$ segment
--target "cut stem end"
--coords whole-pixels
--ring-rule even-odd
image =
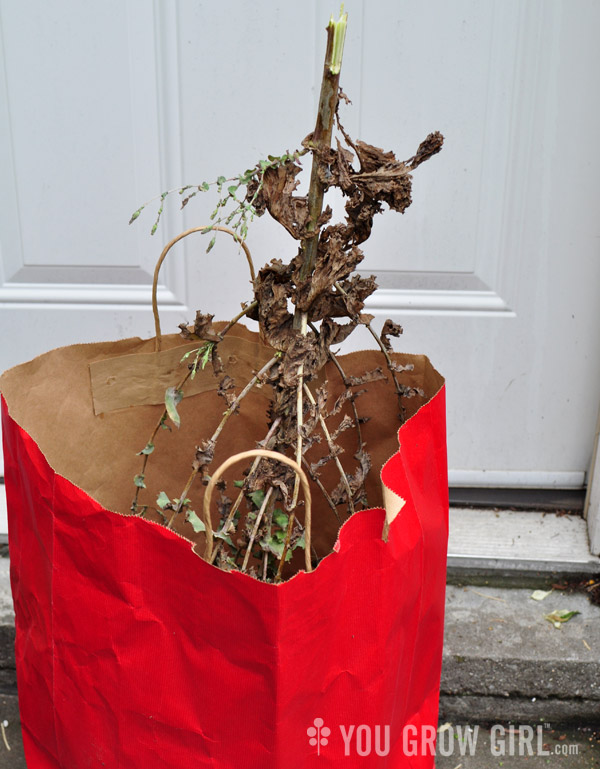
[[[333,30],[333,40],[331,54],[331,59],[328,65],[331,75],[337,75],[340,73],[347,25],[348,14],[343,12],[344,7],[342,3],[339,20],[335,21],[332,14],[328,27]]]

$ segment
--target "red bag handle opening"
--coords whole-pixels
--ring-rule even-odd
[[[263,449],[253,449],[233,455],[223,462],[212,475],[205,492],[203,504],[203,516],[206,529],[206,548],[204,558],[210,563],[212,556],[214,539],[210,511],[210,506],[213,490],[218,480],[227,469],[234,464],[245,459],[259,456],[277,460],[293,468],[299,477],[304,492],[305,502],[305,567],[307,572],[312,571],[311,558],[311,493],[307,477],[304,471],[294,460],[279,452]]]
[[[157,298],[158,278],[161,266],[171,248],[178,242],[187,236],[196,232],[205,232],[220,231],[231,235],[242,248],[246,256],[248,262],[252,283],[255,279],[255,271],[250,252],[245,242],[240,238],[236,232],[226,227],[218,225],[203,225],[186,230],[175,237],[165,246],[157,262],[154,272],[152,290],[152,309],[154,317],[155,327],[155,352],[159,352],[161,348],[162,337]]]

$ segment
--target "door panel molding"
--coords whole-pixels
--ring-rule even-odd
[[[485,314],[515,317],[518,304],[521,266],[514,254],[526,254],[529,246],[523,240],[524,226],[513,227],[512,222],[522,222],[530,205],[530,189],[521,183],[524,166],[538,137],[536,123],[540,108],[532,93],[545,93],[544,88],[536,88],[553,66],[560,12],[550,4],[537,0],[522,4],[497,0],[491,4],[488,21],[489,49],[486,78],[487,88],[480,98],[487,99],[478,152],[470,160],[479,163],[475,172],[479,174],[477,202],[466,209],[458,205],[458,222],[468,235],[464,240],[467,258],[461,260],[473,265],[472,272],[445,269],[448,262],[445,243],[440,239],[432,241],[438,252],[438,270],[390,270],[400,251],[411,250],[411,245],[421,244],[424,229],[436,226],[427,197],[434,194],[434,183],[419,181],[426,194],[410,213],[410,220],[386,221],[387,239],[380,242],[375,231],[365,275],[375,272],[380,289],[367,300],[367,307],[373,313]],[[457,137],[449,136],[445,152],[461,153],[460,147],[452,149]],[[426,167],[418,172],[425,175],[434,174],[433,169]],[[410,233],[406,239],[402,232],[406,227]],[[393,248],[389,247],[392,242],[403,244]]]
[[[418,272],[381,271],[375,276],[379,287],[376,293],[367,299],[366,306],[373,314],[380,315],[400,312],[407,314],[419,312],[430,313],[476,313],[491,314],[503,313],[512,318],[514,314],[502,297],[492,290],[474,273],[440,272]],[[369,275],[362,270],[361,275]]]
[[[448,314],[463,313],[504,314],[508,317],[515,317],[513,313],[501,297],[492,291],[413,290],[409,289],[380,289],[375,294],[368,298],[365,305],[368,311],[376,315],[421,313],[434,314],[441,313]]]
[[[99,221],[81,226],[78,248],[73,250],[72,235],[66,228],[64,248],[68,263],[78,254],[81,263],[69,265],[58,248],[40,259],[27,251],[22,231],[36,226],[30,215],[36,209],[28,200],[28,189],[38,185],[38,180],[24,177],[17,183],[18,156],[13,140],[16,105],[11,105],[7,67],[8,50],[3,44],[0,59],[0,162],[4,171],[2,183],[0,213],[0,303],[89,303],[143,305],[149,302],[154,262],[171,230],[170,211],[165,211],[159,235],[151,241],[149,231],[157,206],[151,204],[145,214],[147,221],[128,229],[127,218],[131,212],[124,209],[118,221],[107,221],[102,212],[98,214]],[[177,82],[176,6],[157,2],[149,6],[136,0],[127,0],[125,6],[127,50],[118,52],[128,63],[123,75],[129,78],[128,88],[131,100],[130,119],[131,131],[124,136],[133,170],[131,188],[126,191],[132,209],[142,201],[168,187],[169,175],[178,175],[181,164],[179,92],[171,85]],[[162,304],[186,306],[186,266],[182,256],[171,260],[163,267],[159,298]],[[101,253],[97,245],[105,231],[121,231],[117,251]],[[9,34],[13,24],[23,24],[18,12],[12,8],[0,29],[0,36]],[[85,264],[88,236],[103,264]],[[106,179],[86,179],[82,168],[82,186],[106,183]],[[107,184],[106,197],[114,193]],[[78,202],[83,195],[78,190],[75,194]],[[14,77],[17,60],[10,68]],[[37,263],[49,259],[57,264]],[[40,188],[49,181],[43,179],[39,181]],[[78,216],[79,201],[72,216]],[[22,211],[26,200],[29,213]],[[12,89],[18,87],[13,78]]]
[[[49,305],[53,303],[60,304],[87,304],[128,305],[142,305],[145,312],[150,312],[151,298],[151,286],[147,285],[108,284],[104,285],[80,284],[12,284],[8,283],[0,288],[0,304],[20,303]],[[157,293],[159,305],[177,306],[185,310],[187,306],[180,301],[174,293],[164,286],[159,286]]]

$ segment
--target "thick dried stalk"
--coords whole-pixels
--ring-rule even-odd
[[[308,196],[309,219],[307,225],[307,231],[315,231],[315,235],[302,242],[302,266],[300,272],[300,280],[305,280],[313,271],[316,259],[319,236],[318,221],[323,209],[325,186],[320,178],[320,169],[322,162],[319,156],[319,152],[330,147],[336,111],[339,99],[339,83],[347,14],[342,14],[338,22],[331,19],[327,28],[327,44],[316,125],[308,146],[313,152],[313,157]]]
[[[330,148],[333,129],[339,98],[339,82],[347,19],[347,14],[342,13],[337,23],[331,18],[327,28],[327,43],[316,124],[308,146],[312,150],[313,155],[308,195],[308,221],[306,226],[307,232],[315,232],[312,236],[303,240],[301,248],[302,264],[299,277],[300,281],[306,280],[315,267],[320,232],[318,222],[323,210],[325,186],[321,179],[320,171],[323,164],[319,155],[325,149]],[[297,407],[298,434],[296,460],[300,464],[302,456],[302,440],[301,429],[303,410],[304,367],[300,365],[298,374]],[[282,556],[278,570],[277,578],[279,580],[292,534],[294,518],[293,510],[290,515]],[[307,313],[296,309],[293,324],[304,336],[307,332]],[[296,478],[293,494],[292,509],[297,501],[299,486]]]

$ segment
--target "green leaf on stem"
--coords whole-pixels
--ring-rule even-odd
[[[274,535],[274,536],[269,539],[262,540],[261,545],[262,543],[263,548],[274,555],[279,559],[283,556],[284,542]],[[287,563],[292,557],[292,553],[291,549],[288,549],[285,560]]]
[[[129,224],[132,224],[140,215],[144,207],[145,206],[143,206],[133,213],[130,219]]]
[[[218,532],[214,532],[214,537],[222,540],[226,543],[231,546],[233,546],[233,543],[230,536],[227,534],[221,531],[216,531]]]
[[[186,520],[191,524],[193,528],[195,533],[203,532],[207,530],[204,523],[200,518],[192,509],[188,509],[186,513]]]
[[[273,520],[279,527],[283,529],[287,528],[288,523],[289,519],[289,516],[281,510],[277,509],[273,512]]]
[[[258,508],[262,506],[264,499],[266,493],[262,490],[253,491],[249,496],[253,504]]]
[[[176,387],[168,387],[165,393],[165,406],[169,417],[178,429],[180,426],[181,420],[177,410],[177,406],[181,401],[183,397],[183,390],[177,390]]]
[[[214,342],[209,342],[203,347],[204,351],[202,355],[201,362],[201,366],[203,370],[212,356],[212,352],[215,344]]]
[[[161,491],[158,496],[156,502],[157,500],[157,505],[162,509],[164,509],[169,503],[170,505],[170,500],[167,494],[163,491]]]

